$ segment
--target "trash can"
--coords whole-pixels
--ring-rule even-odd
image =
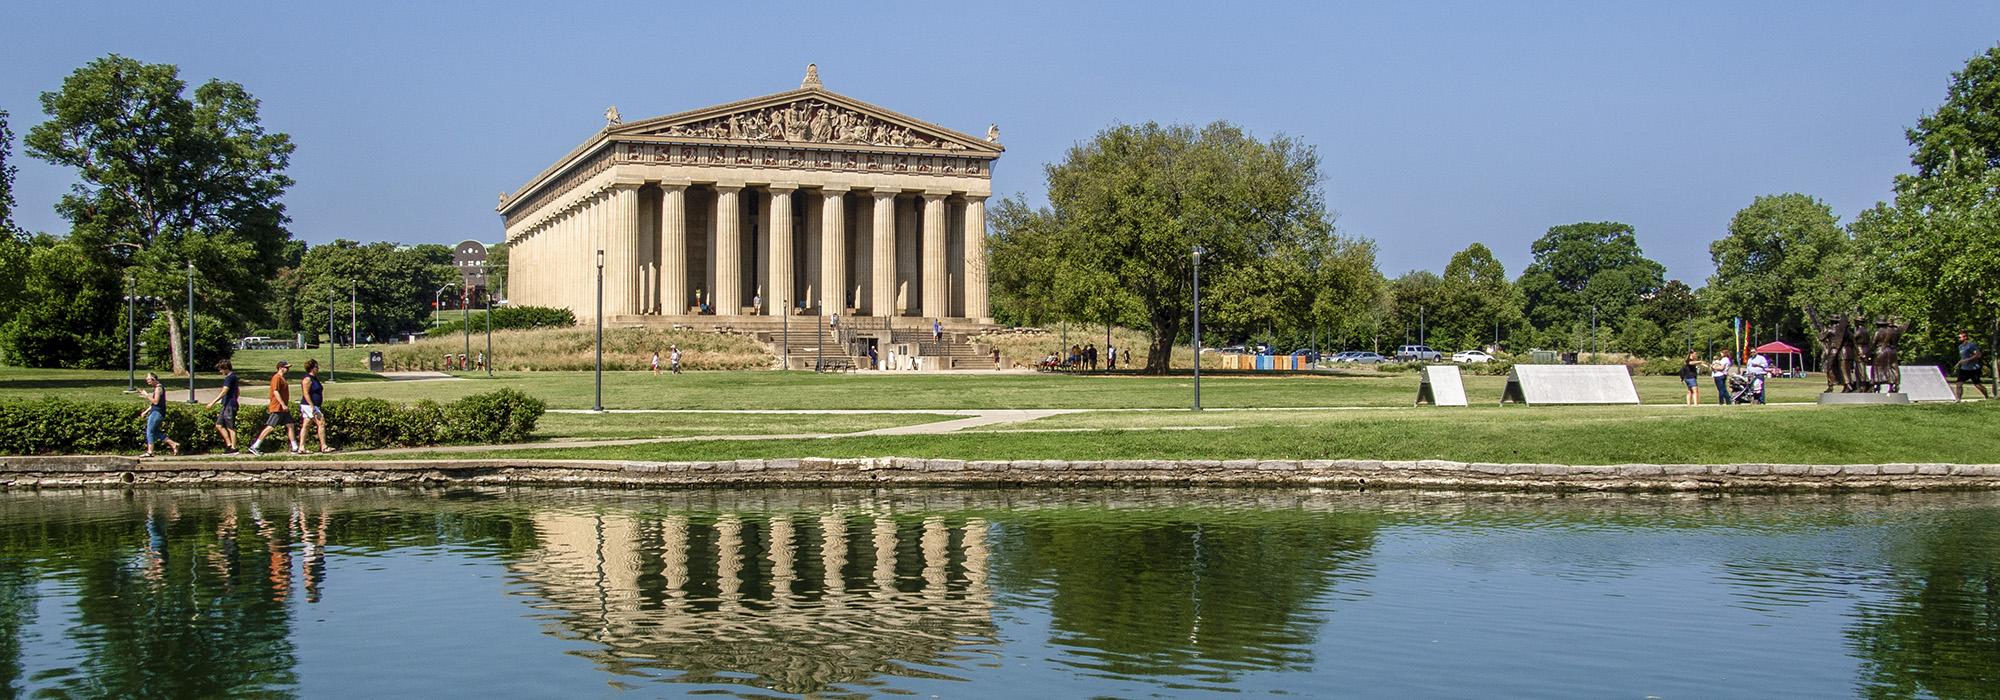
[[[368,356],[367,365],[370,372],[381,372],[384,368],[384,357],[382,352],[378,351],[371,351]]]

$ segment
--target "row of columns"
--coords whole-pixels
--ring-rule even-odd
[[[643,218],[640,188],[647,183],[617,182],[583,197],[517,238],[514,247],[515,303],[570,307],[581,319],[596,314],[594,290],[574,273],[594,274],[599,249],[605,270],[604,314],[613,315],[652,313],[679,314],[693,306],[688,223],[690,181],[659,181],[658,221]],[[918,261],[918,221],[899,212],[898,190],[875,189],[860,202],[870,205],[871,230],[860,233],[870,277],[868,315],[895,316],[899,280],[920,280],[920,298],[907,300],[918,317],[987,317],[984,195],[964,196],[963,230],[948,232],[947,199],[954,193],[934,190],[922,192],[921,257]],[[761,314],[784,314],[801,300],[791,297],[792,284],[805,271],[793,269],[796,252],[791,233],[794,184],[753,188],[732,184],[715,184],[704,255],[712,260],[714,288],[706,300],[717,314],[732,315],[745,306],[743,221],[740,213],[746,192],[769,204],[758,207],[757,246],[768,281]],[[802,285],[822,312],[843,313],[849,296],[846,197],[850,189],[830,184],[809,189],[820,197],[819,206],[805,212],[806,261],[817,261],[817,285]],[[962,313],[951,314],[950,245],[953,233],[962,236],[961,258]],[[656,244],[657,256],[641,253]]]

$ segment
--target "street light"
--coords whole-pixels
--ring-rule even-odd
[[[492,377],[492,365],[493,361],[492,344],[492,321],[493,305],[491,291],[485,291],[486,313],[485,318],[486,324],[486,347],[482,361],[488,379]]]
[[[434,292],[434,301],[433,328],[438,324],[441,313],[441,296],[443,291],[455,286],[451,283],[447,283],[439,288]]]
[[[327,366],[328,372],[327,381],[334,381],[335,353],[337,345],[337,336],[335,330],[335,290],[329,286],[328,307],[328,326],[327,343],[329,355],[329,360]]]
[[[188,325],[187,346],[187,363],[189,395],[187,404],[198,404],[195,396],[195,368],[194,345],[195,322],[194,301],[194,281],[195,265],[190,259],[186,264],[187,276]]]
[[[136,283],[134,275],[128,270],[126,277],[126,291],[124,298],[127,308],[128,344],[128,387],[125,393],[136,393],[135,336],[135,301],[134,288]]]
[[[464,347],[462,358],[470,358],[469,334],[470,330],[469,323],[469,311],[471,287],[465,285],[461,290],[462,332]],[[463,362],[461,362],[461,371],[463,368]]]
[[[1194,397],[1192,410],[1201,411],[1200,392],[1200,354],[1202,347],[1200,336],[1200,298],[1199,293],[1200,287],[1199,274],[1201,259],[1208,251],[1197,244],[1192,250],[1193,270],[1193,325],[1194,347]]]
[[[357,347],[358,329],[357,331],[358,308],[357,301],[358,283],[350,279],[350,348]]]
[[[597,271],[596,288],[596,306],[595,323],[596,345],[595,374],[595,400],[593,410],[600,413],[604,411],[602,399],[603,317],[603,283],[604,251],[600,248],[596,252],[596,267]]]

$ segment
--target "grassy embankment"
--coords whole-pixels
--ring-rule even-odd
[[[1429,409],[1173,413],[1110,412],[1063,415],[1000,430],[937,435],[838,438],[826,440],[698,441],[595,448],[539,449],[456,456],[527,457],[672,461],[758,458],[898,456],[969,459],[1438,459],[1516,463],[1612,464],[1623,463],[1798,463],[1819,464],[1910,462],[1992,463],[2000,460],[2000,443],[1988,430],[2000,413],[2000,403],[1874,407],[1700,407],[1589,407]],[[1098,432],[1018,432],[1022,428],[1113,428]],[[1230,426],[1220,430],[1165,430],[1185,426]]]

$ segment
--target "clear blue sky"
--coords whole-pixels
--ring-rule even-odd
[[[1705,247],[1755,195],[1799,191],[1825,200],[1843,220],[1888,195],[1893,176],[1909,168],[1902,130],[1941,102],[1950,73],[2000,39],[2000,2],[1680,2],[1384,3],[1371,9],[1323,3],[982,3],[977,11],[943,10],[951,3],[766,5],[746,3],[511,4],[11,2],[0,25],[0,101],[18,134],[42,119],[36,98],[79,65],[109,52],[178,65],[190,83],[214,77],[241,82],[262,101],[266,125],[295,137],[291,230],[311,244],[342,238],[446,243],[500,237],[494,195],[515,188],[593,132],[612,103],[630,120],[790,89],[815,61],[829,89],[974,134],[997,121],[1008,149],[996,173],[995,192],[1043,200],[1042,166],[1113,123],[1233,121],[1263,135],[1286,132],[1319,148],[1327,197],[1344,232],[1377,240],[1384,273],[1442,268],[1454,250],[1485,241],[1517,275],[1535,238],[1556,223],[1618,219],[1635,225],[1646,252],[1697,287],[1712,270]],[[19,156],[17,220],[35,230],[65,230],[50,206],[74,175]]]

